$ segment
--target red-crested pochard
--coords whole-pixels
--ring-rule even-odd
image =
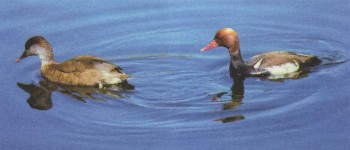
[[[128,75],[122,71],[122,69],[118,66],[110,63],[98,57],[86,55],[78,56],[60,63],[55,62],[51,45],[46,39],[41,36],[32,36],[25,44],[25,49],[23,53],[16,61],[17,62],[29,56],[36,55],[40,58],[41,62],[41,75],[45,78],[49,80],[57,83],[69,85],[86,86],[94,86],[103,87],[104,85],[108,85],[117,84],[124,81],[128,78]]]
[[[244,75],[248,76],[271,75],[275,75],[279,76],[303,71],[308,69],[321,63],[321,60],[314,56],[296,53],[287,51],[275,51],[263,53],[255,56],[246,62],[244,62],[241,56],[239,39],[237,33],[233,29],[229,28],[223,28],[218,31],[215,36],[213,40],[205,47],[199,51],[203,52],[213,48],[220,46],[226,47],[229,51],[231,59],[230,64],[230,71],[231,75]]]

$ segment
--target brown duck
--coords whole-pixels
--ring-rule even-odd
[[[281,76],[294,73],[301,72],[308,69],[321,63],[321,60],[314,56],[302,54],[286,51],[275,51],[263,53],[255,56],[246,62],[244,62],[241,56],[239,39],[237,33],[233,29],[229,28],[223,28],[218,31],[215,36],[213,41],[212,41],[205,47],[201,49],[201,52],[220,46],[226,47],[229,51],[231,59],[230,64],[230,71],[231,75],[244,75],[249,76],[270,75],[274,75]]]
[[[128,75],[122,71],[120,67],[110,63],[98,57],[86,55],[78,56],[60,63],[55,62],[51,45],[46,39],[41,36],[34,36],[27,40],[25,44],[25,49],[23,53],[15,62],[18,62],[28,56],[36,55],[40,58],[41,62],[41,75],[45,78],[51,81],[62,84],[82,86],[97,86],[101,87],[105,85],[117,84],[124,81],[128,78]]]

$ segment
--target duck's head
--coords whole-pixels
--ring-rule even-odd
[[[34,36],[27,40],[27,41],[25,44],[25,49],[20,57],[16,59],[16,62],[18,62],[23,59],[29,56],[35,55],[39,56],[41,60],[49,60],[47,61],[53,60],[53,55],[52,48],[50,44],[46,39],[41,36]]]
[[[215,48],[220,46],[225,47],[229,49],[230,54],[238,54],[239,52],[239,39],[237,33],[231,28],[225,28],[218,30],[214,38],[209,44],[200,50],[202,52]]]

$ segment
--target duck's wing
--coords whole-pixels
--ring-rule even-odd
[[[41,72],[44,77],[49,80],[55,82],[63,84],[74,85],[86,85],[107,84],[115,84],[120,82],[128,78],[129,76],[123,72],[120,67],[110,63],[98,57],[92,56],[79,56],[66,61],[59,63],[53,63],[42,67]]]
[[[271,51],[273,52],[268,52],[264,53],[254,56],[245,63],[247,64],[254,67],[255,68],[266,68],[264,67],[269,66],[280,65],[289,62],[291,57],[296,56],[297,54],[297,53],[286,51]]]
[[[122,68],[116,65],[110,63],[106,61],[101,58],[94,56],[85,55],[83,56],[78,56],[71,59],[65,61],[60,64],[57,69],[63,72],[69,73],[72,72],[82,72],[86,70],[93,69],[108,71],[116,71],[120,73],[124,73],[122,72]]]
[[[271,51],[273,52],[269,52],[257,55],[253,57],[245,63],[247,64],[254,67],[255,68],[266,68],[272,66],[278,66],[289,63],[296,63],[303,66],[306,65],[306,66],[319,64],[322,61],[317,58],[317,57],[310,55],[300,54],[292,52],[286,51]]]

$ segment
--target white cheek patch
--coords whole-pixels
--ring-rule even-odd
[[[31,53],[36,55],[40,58],[41,62],[41,68],[45,65],[49,63],[50,62],[49,57],[47,53],[48,53],[46,49],[37,44],[33,45],[32,45],[29,50],[30,52]]]
[[[298,71],[300,66],[299,65],[295,60],[292,61],[295,63],[290,62],[283,64],[279,66],[274,66],[266,68],[265,69],[269,71],[271,74],[275,75],[279,75],[291,73],[296,72]]]

